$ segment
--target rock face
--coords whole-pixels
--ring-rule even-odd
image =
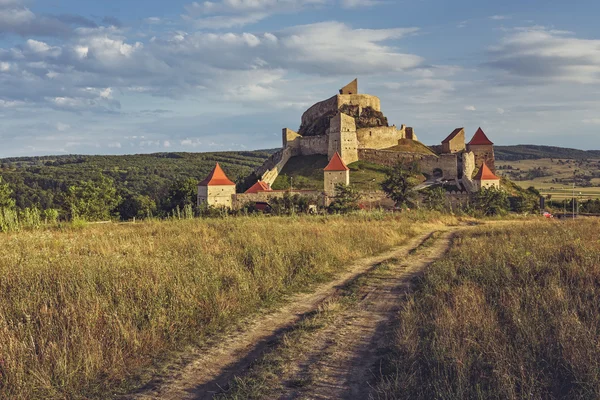
[[[363,128],[384,127],[388,127],[389,125],[388,120],[381,111],[378,111],[368,106],[363,108],[359,106],[351,105],[346,104],[341,107],[340,111],[354,118],[356,122],[356,128],[359,129]]]

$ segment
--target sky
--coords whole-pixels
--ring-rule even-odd
[[[506,0],[502,1],[458,0],[220,0],[194,2],[189,0],[0,0],[0,157],[60,154],[126,154],[178,151],[195,152],[276,148],[281,145],[281,128],[299,129],[301,113],[314,103],[329,98],[354,78],[359,78],[359,91],[381,97],[383,112],[392,124],[412,126],[423,144],[437,144],[455,128],[463,126],[470,137],[480,125],[496,145],[537,144],[600,150],[600,30],[597,20],[600,4],[597,0]]]

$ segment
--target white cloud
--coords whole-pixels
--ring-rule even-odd
[[[501,115],[505,113],[505,110],[502,108],[497,108],[497,113]]]
[[[108,146],[110,148],[118,148],[118,149],[122,148],[122,146],[120,142],[111,142],[113,143],[109,143]]]
[[[348,8],[371,7],[381,3],[381,1],[375,0],[341,0],[341,4],[343,8]]]
[[[464,107],[464,109],[467,111],[476,111],[476,107],[473,105],[469,105]]]
[[[585,119],[582,121],[584,124],[599,125],[600,125],[600,118],[591,118],[589,119]]]
[[[172,147],[171,146],[171,145],[170,141],[166,141],[166,139],[163,143],[163,147],[166,148]]]
[[[56,127],[56,128],[59,132],[63,132],[68,130],[72,127],[70,125],[65,123],[59,122],[57,122]]]
[[[502,39],[500,43],[490,48],[490,55],[492,59],[487,65],[506,72],[508,78],[512,78],[517,83],[570,82],[587,84],[594,83],[600,83],[600,40],[594,39],[580,39],[573,37],[570,32],[554,30],[537,27],[515,29],[511,34]]]
[[[222,0],[213,2],[212,1],[194,2],[185,6],[187,14],[182,16],[186,20],[193,21],[196,27],[217,29],[224,28],[239,27],[256,23],[274,14],[297,12],[306,8],[322,6],[327,4],[332,0]],[[341,0],[344,1],[360,1],[358,0]],[[373,0],[362,0],[365,1],[375,1]]]
[[[510,19],[510,17],[509,16],[499,15],[496,15],[488,17],[492,20],[496,20],[497,21]]]

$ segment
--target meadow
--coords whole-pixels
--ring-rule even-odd
[[[247,217],[78,226],[62,226],[0,234],[0,399],[105,398],[111,393],[124,393],[148,379],[144,372],[174,352],[216,336],[259,310],[276,306],[288,294],[329,279],[351,261],[380,252],[403,243],[430,223],[456,223],[455,219],[434,214],[387,215],[375,213],[349,216],[303,217]]]
[[[378,399],[521,399],[600,398],[600,219],[582,219],[574,223],[543,222],[478,228],[460,234],[447,257],[431,265],[417,281],[415,291],[409,295],[398,317],[397,325],[384,375],[377,388]]]
[[[600,159],[557,159],[545,158],[538,159],[511,161],[497,161],[496,166],[500,175],[508,177],[521,187],[525,189],[532,186],[539,190],[542,195],[549,196],[554,200],[572,199],[573,193],[573,174],[577,173],[575,196],[579,199],[583,200],[600,198]],[[535,169],[540,169],[539,177],[530,172]]]

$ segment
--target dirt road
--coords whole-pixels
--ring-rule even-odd
[[[258,318],[241,332],[232,333],[219,341],[188,355],[189,363],[127,398],[134,399],[211,399],[218,393],[222,393],[233,378],[246,374],[251,363],[270,351],[277,351],[278,340],[295,325],[351,281],[370,271],[369,278],[359,291],[361,297],[356,306],[343,311],[337,319],[310,339],[310,344],[294,362],[289,375],[280,379],[282,383],[275,398],[355,399],[368,398],[369,382],[376,372],[377,362],[380,358],[389,324],[397,311],[403,292],[409,288],[411,278],[431,262],[442,256],[448,249],[452,234],[458,228],[442,228],[440,232],[429,231],[414,238],[407,244],[381,255],[360,260],[332,282],[317,287],[312,293],[295,295],[287,305],[271,314]],[[307,370],[312,371],[310,385],[297,385]],[[377,267],[386,261],[389,266],[387,272],[378,278]]]

